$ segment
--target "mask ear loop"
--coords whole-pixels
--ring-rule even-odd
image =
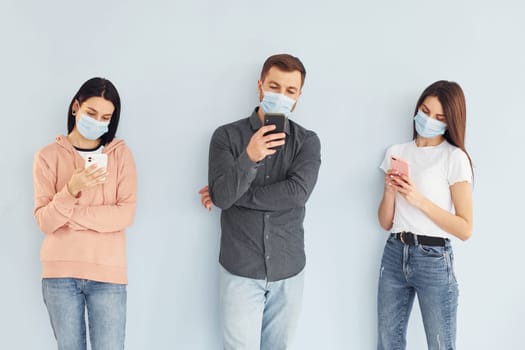
[[[290,113],[294,111],[296,107],[297,104],[297,100],[295,100],[293,105],[291,109],[290,108]],[[288,116],[286,116],[286,119],[288,119]]]
[[[262,81],[260,80],[258,80],[258,88],[259,92],[258,90],[260,101],[261,104],[264,98],[264,94],[265,92],[262,85]]]

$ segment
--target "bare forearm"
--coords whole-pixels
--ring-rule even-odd
[[[452,213],[438,206],[426,198],[421,203],[419,207],[420,210],[438,226],[445,231],[457,237],[462,240],[466,240],[471,237],[472,229],[472,220]]]
[[[395,198],[395,194],[385,191],[378,210],[378,217],[380,225],[387,231],[391,229],[393,224],[394,210]]]

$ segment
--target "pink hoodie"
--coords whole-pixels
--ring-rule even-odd
[[[46,146],[36,153],[33,170],[35,199],[34,214],[38,225],[45,235],[41,251],[41,259],[43,267],[42,278],[71,277],[127,285],[126,244],[125,229],[132,224],[136,205],[136,171],[133,156],[123,140],[114,140],[105,146],[103,153],[108,154],[108,163],[107,167],[109,178],[107,183],[82,191],[78,198],[73,197],[66,188],[75,168],[84,168],[84,160],[71,144],[66,136],[58,136],[55,143]]]

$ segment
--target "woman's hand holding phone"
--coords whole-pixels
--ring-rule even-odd
[[[385,176],[385,191],[390,192],[396,192],[399,187],[400,182],[395,180],[403,179],[404,175],[408,179],[410,175],[410,168],[408,162],[396,156],[392,155],[391,154],[390,159],[391,168],[387,172]]]
[[[415,207],[420,209],[424,202],[426,198],[419,192],[414,182],[413,182],[409,176],[402,174],[391,176],[392,184],[394,190],[398,192],[408,203]]]
[[[68,190],[72,196],[77,197],[82,190],[96,186],[107,182],[108,174],[106,168],[97,168],[97,164],[94,164],[86,168],[76,169],[70,179],[67,185]]]
[[[393,194],[396,192],[396,188],[397,184],[394,180],[394,176],[395,177],[399,176],[396,170],[392,169],[390,169],[386,172],[385,177],[385,193],[388,193]]]
[[[385,191],[394,192],[392,193],[398,192],[407,202],[415,207],[420,208],[425,199],[416,188],[415,183],[411,180],[409,163],[401,158],[391,155],[391,168],[387,172],[385,180]]]

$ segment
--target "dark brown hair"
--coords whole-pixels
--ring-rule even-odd
[[[274,66],[281,70],[286,72],[299,71],[301,74],[301,86],[303,86],[306,74],[305,68],[301,61],[297,57],[287,54],[277,54],[271,56],[267,58],[263,65],[260,78],[262,82],[265,78],[269,71]]]
[[[464,93],[460,86],[455,82],[441,80],[435,82],[426,88],[418,99],[415,110],[414,117],[426,98],[432,96],[438,99],[442,106],[445,117],[445,121],[447,125],[447,129],[444,135],[445,139],[451,144],[459,148],[464,151],[468,158],[472,169],[472,161],[465,147],[466,117],[466,105]],[[416,140],[417,134],[414,122],[413,137]]]

